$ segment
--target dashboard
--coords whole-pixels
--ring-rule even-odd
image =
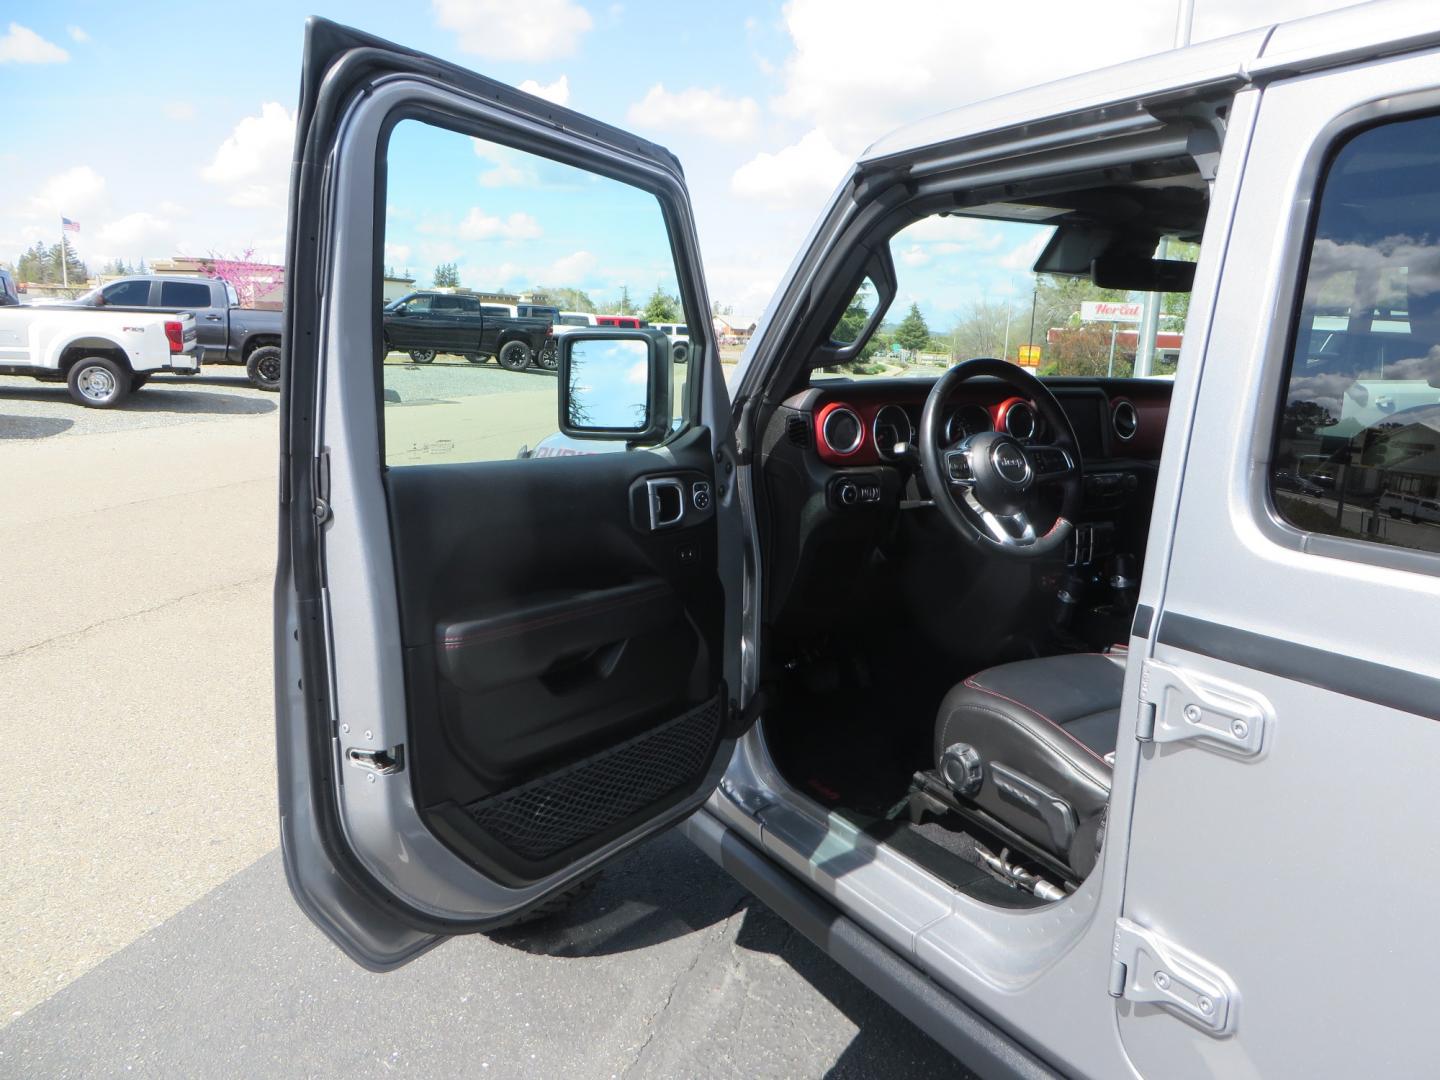
[[[773,626],[794,634],[823,632],[854,615],[852,588],[835,588],[835,582],[891,581],[886,596],[905,595],[920,619],[936,618],[935,640],[959,632],[943,613],[974,602],[999,617],[996,596],[964,591],[992,589],[1044,606],[1052,601],[1060,572],[1105,582],[1117,556],[1141,566],[1172,389],[1170,380],[1047,379],[1046,387],[1055,395],[1076,433],[1083,469],[1083,504],[1062,565],[988,566],[983,574],[957,554],[951,535],[937,528],[915,454],[910,451],[934,380],[921,378],[819,380],[781,402],[767,421],[761,444],[761,516],[766,558],[766,606]],[[1023,443],[1043,445],[1052,438],[1033,403],[1000,381],[979,379],[958,386],[944,412],[945,438],[950,444],[988,429],[1004,430]],[[1020,604],[1008,616],[1018,626],[1049,617]]]
[[[915,442],[930,382],[921,380],[879,380],[813,387],[804,396],[813,420],[813,446],[820,461],[833,466],[854,467],[898,462],[897,447]],[[1171,387],[1168,381],[1107,380],[1100,382],[1055,380],[1046,382],[1072,424],[1084,462],[1098,462],[1112,459],[1157,460],[1162,443]],[[971,435],[990,430],[1004,431],[1023,444],[1045,444],[1053,435],[1033,403],[1002,384],[978,381],[960,388],[944,413],[944,441],[952,445]]]

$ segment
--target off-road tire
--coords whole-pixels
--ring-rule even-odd
[[[436,350],[430,349],[413,349],[407,351],[412,362],[420,364],[429,364],[436,358]]]
[[[500,347],[497,359],[500,366],[512,371],[524,371],[529,367],[532,359],[531,349],[522,341],[513,340]]]
[[[66,382],[71,398],[77,403],[90,408],[112,408],[119,404],[130,392],[132,373],[123,365],[110,357],[96,355],[84,357],[73,364],[67,371]]]
[[[247,375],[252,386],[262,391],[279,392],[281,377],[280,367],[281,361],[281,349],[276,344],[256,347],[248,356],[246,366]]]

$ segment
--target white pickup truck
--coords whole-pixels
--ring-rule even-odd
[[[43,381],[66,381],[71,397],[79,404],[96,408],[114,407],[158,371],[197,373],[201,364],[195,353],[196,331],[194,316],[187,312],[96,312],[20,306],[0,309],[0,374],[29,375]]]

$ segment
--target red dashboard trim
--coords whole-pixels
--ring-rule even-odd
[[[869,409],[839,400],[824,404],[814,415],[814,443],[819,458],[831,464],[872,464],[878,461],[870,435],[870,430],[874,406]],[[843,454],[829,446],[824,437],[824,425],[829,416],[838,409],[845,409],[858,416],[861,426],[860,440],[855,449]]]

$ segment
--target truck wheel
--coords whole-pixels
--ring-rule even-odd
[[[483,354],[472,352],[463,354],[465,359],[472,364],[483,364],[486,358]]]
[[[436,351],[432,349],[413,349],[408,351],[411,360],[416,363],[427,364],[432,362],[436,355]]]
[[[543,369],[549,371],[553,371],[557,369],[558,365],[558,351],[555,345],[552,343],[543,348],[539,355],[539,366]]]
[[[515,340],[507,343],[501,347],[498,356],[498,363],[507,370],[518,371],[524,371],[531,363],[531,352],[528,346],[522,341]]]
[[[67,375],[67,385],[72,399],[82,405],[94,408],[109,408],[115,406],[128,394],[131,384],[131,373],[113,359],[103,356],[92,356],[83,358],[71,366]]]
[[[247,374],[251,383],[255,388],[265,391],[275,392],[280,389],[281,373],[281,351],[279,346],[269,345],[255,348],[249,355],[246,366]]]

